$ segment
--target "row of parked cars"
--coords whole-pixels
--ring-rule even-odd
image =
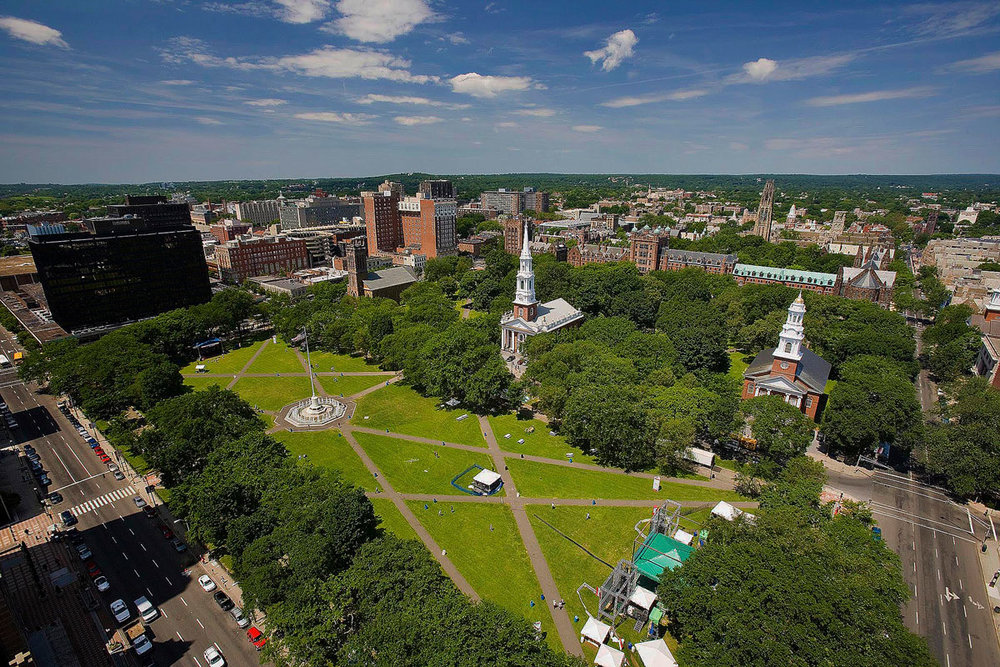
[[[267,642],[267,639],[257,627],[251,625],[250,619],[246,616],[241,608],[237,606],[226,593],[218,589],[217,585],[209,575],[205,574],[198,578],[198,585],[206,592],[213,593],[213,598],[222,611],[227,612],[241,629],[246,629],[247,638],[257,650],[261,650]]]
[[[31,444],[25,444],[23,450],[25,456],[28,462],[29,467],[38,484],[43,488],[51,487],[51,480],[45,470],[37,450]]]
[[[18,424],[12,413],[7,405],[4,401],[0,400],[0,419],[4,420],[8,429],[12,430],[16,428]]]

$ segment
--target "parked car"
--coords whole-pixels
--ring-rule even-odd
[[[230,615],[241,629],[247,628],[250,624],[250,620],[244,614],[242,609],[238,606],[234,606],[229,611]]]
[[[109,470],[113,472],[117,472],[119,469],[117,465],[113,463],[112,463],[108,465]]]
[[[55,505],[60,503],[63,501],[63,497],[60,493],[56,492],[51,492],[46,497],[50,504]]]
[[[85,561],[85,567],[89,576],[94,579],[96,584],[97,579],[103,579],[102,575],[101,577],[102,572],[100,568],[93,560]]]
[[[184,541],[177,537],[173,537],[170,541],[175,550],[180,553],[187,551],[188,547]]]
[[[145,634],[141,634],[133,640],[132,645],[138,655],[142,655],[152,649],[153,645]]]
[[[248,639],[258,651],[262,649],[267,642],[267,638],[255,626],[251,626],[246,632]]]
[[[36,451],[34,447],[29,444],[25,444],[27,445],[24,445],[23,449],[25,453],[31,453]]]
[[[89,559],[93,556],[92,552],[86,544],[81,544],[76,547],[80,560],[85,561]]]
[[[114,470],[112,474],[115,479],[120,481],[125,479],[125,475],[119,470]]]
[[[40,486],[47,487],[51,485],[51,481],[46,473],[40,474],[37,479]]]
[[[151,519],[156,518],[156,511],[154,507],[147,505],[142,507],[143,512],[146,517]]]
[[[94,447],[94,453],[99,456],[104,454],[104,450],[100,447],[96,447],[95,449]]]
[[[138,613],[144,624],[150,623],[158,617],[159,611],[144,595],[134,601]]]
[[[27,459],[28,457],[29,462],[40,462],[40,458],[37,452],[30,452],[26,454]]]
[[[139,496],[133,497],[133,501],[136,507],[141,509],[147,505],[146,501]]]
[[[129,620],[131,613],[123,599],[118,599],[111,603],[110,608],[112,614],[119,623],[123,623]]]
[[[112,459],[107,455],[105,454],[99,457],[101,462],[106,464],[111,463]]]
[[[68,527],[77,524],[78,520],[76,516],[69,510],[65,510],[59,513],[60,518],[64,527]]]
[[[204,657],[209,666],[210,667],[225,667],[226,663],[222,654],[215,646],[211,646],[203,652]]]
[[[173,538],[174,534],[170,528],[165,524],[161,523],[158,527],[162,534],[165,539],[169,540]]]
[[[231,599],[222,591],[218,590],[213,594],[213,598],[218,605],[223,611],[227,611],[231,609],[235,606]]]
[[[98,576],[93,580],[99,592],[105,592],[109,590],[111,586],[109,582],[106,577],[102,576]]]
[[[210,592],[216,589],[217,587],[216,583],[212,580],[210,576],[206,575],[203,575],[198,578],[198,582],[205,592]]]

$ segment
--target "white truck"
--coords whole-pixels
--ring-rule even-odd
[[[134,601],[136,607],[139,615],[144,625],[147,625],[157,618],[159,614],[158,610],[144,595]]]

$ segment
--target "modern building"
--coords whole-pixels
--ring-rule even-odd
[[[743,399],[769,395],[779,396],[787,403],[799,409],[812,419],[816,420],[832,365],[802,345],[805,339],[803,321],[806,309],[801,291],[789,308],[788,316],[780,334],[778,346],[772,350],[761,350],[744,373]]]
[[[227,283],[238,284],[251,277],[265,275],[269,276],[286,274],[290,272],[309,267],[310,259],[308,247],[305,241],[300,239],[292,239],[283,235],[262,237],[242,237],[218,246],[215,251],[215,261],[218,267],[220,279]]]
[[[350,221],[361,214],[361,205],[358,201],[334,196],[323,196],[311,195],[305,199],[285,203],[279,207],[279,217],[282,230],[294,229],[339,223],[343,221]]]
[[[430,199],[419,195],[415,197],[407,197],[398,202],[398,216],[402,231],[403,246],[417,249],[429,259],[447,255],[454,255],[457,251],[457,204],[454,199]]]
[[[32,255],[13,255],[0,258],[0,291],[15,291],[22,285],[38,283],[38,275]]]
[[[279,205],[281,202],[275,199],[273,200],[260,200],[235,203],[235,212],[237,220],[250,225],[264,227],[271,225],[274,221],[280,220]]]
[[[522,190],[522,195],[524,210],[531,210],[537,213],[548,212],[550,195],[548,192],[537,191],[533,188],[527,187]]]
[[[290,238],[304,240],[307,245],[313,266],[330,260],[339,254],[339,242],[365,235],[365,226],[358,224],[341,224],[302,228],[283,232]]]
[[[747,284],[780,284],[816,292],[822,294],[831,295],[836,293],[837,274],[832,274],[762,266],[748,265],[739,263],[734,266],[733,275],[740,286]]]
[[[456,191],[453,184],[450,180],[442,179],[436,179],[432,180],[422,180],[418,191],[424,198],[431,199],[456,199]]]
[[[403,245],[403,231],[400,217],[399,204],[400,200],[396,193],[390,190],[381,192],[361,192],[366,227],[367,247],[370,252],[392,252]]]
[[[480,200],[482,208],[487,209],[491,208],[496,210],[500,213],[511,215],[519,215],[525,210],[523,193],[518,191],[513,191],[505,189],[500,189],[493,191],[486,191],[480,194]]]
[[[199,232],[191,225],[186,204],[170,204],[162,197],[126,197],[126,204],[109,206],[110,217],[83,220],[85,231],[67,232],[63,225],[29,226],[29,244],[51,318],[66,332],[83,335],[96,331],[107,330],[170,310],[207,302],[211,296],[208,273]]]
[[[519,260],[519,270],[516,277],[516,291],[513,303],[514,309],[506,313],[500,321],[502,353],[519,355],[521,346],[528,337],[544,333],[549,333],[568,326],[578,326],[584,318],[584,314],[560,298],[540,305],[535,295],[535,289],[532,257],[529,248],[530,240],[525,232]]]

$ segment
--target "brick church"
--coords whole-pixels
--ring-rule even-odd
[[[831,367],[829,363],[808,349],[803,347],[804,335],[803,320],[806,310],[801,291],[789,308],[788,316],[780,334],[778,346],[772,350],[764,350],[759,353],[744,373],[743,399],[766,395],[780,395],[785,402],[798,408],[814,421],[820,408]]]

